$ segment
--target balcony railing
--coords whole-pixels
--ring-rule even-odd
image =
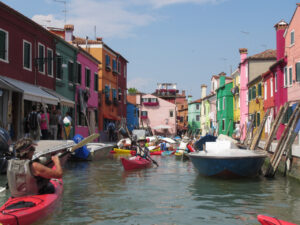
[[[145,106],[157,106],[160,104],[157,102],[143,102],[142,104]]]
[[[105,70],[108,72],[112,71],[111,70],[111,66],[110,65],[106,65]]]
[[[148,119],[148,116],[146,115],[141,115],[141,119]]]

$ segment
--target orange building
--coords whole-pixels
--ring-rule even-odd
[[[120,120],[120,116],[118,114],[119,96],[126,93],[119,93],[118,81],[118,77],[121,73],[121,68],[127,68],[126,66],[121,67],[121,63],[119,61],[120,54],[116,52],[103,42],[102,38],[98,38],[95,40],[88,40],[81,38],[76,37],[73,42],[77,44],[88,52],[92,55],[98,60],[102,62],[99,66],[98,76],[99,74],[99,92],[100,92],[98,97],[99,101],[98,108],[98,113],[99,123],[98,127],[100,131],[105,131],[109,122],[111,121],[116,123]]]

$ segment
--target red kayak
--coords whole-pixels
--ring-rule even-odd
[[[43,218],[52,214],[56,207],[61,197],[63,190],[63,183],[62,179],[52,179],[50,182],[54,185],[55,189],[55,193],[51,194],[36,195],[12,198],[10,197],[4,205],[0,209],[0,224],[5,225],[24,225],[31,224]]]
[[[263,215],[258,215],[257,218],[259,222],[263,225],[296,225],[298,224],[291,223],[286,221],[280,220],[276,218]]]
[[[131,170],[147,168],[151,166],[152,164],[152,162],[139,156],[137,156],[130,159],[127,159],[122,157],[121,160],[122,163],[125,170]]]

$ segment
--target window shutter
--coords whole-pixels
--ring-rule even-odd
[[[296,81],[300,81],[300,63],[296,63]]]
[[[289,70],[289,84],[292,85],[292,67],[290,67]]]
[[[258,86],[258,96],[261,96],[262,93],[261,88],[262,90],[261,86],[261,83],[259,83]]]
[[[0,57],[1,59],[5,59],[6,47],[5,49],[6,45],[6,33],[2,31],[0,31]]]

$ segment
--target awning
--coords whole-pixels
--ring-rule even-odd
[[[57,105],[59,101],[59,99],[51,95],[44,91],[40,88],[31,84],[16,80],[6,77],[2,77],[1,75],[1,79],[4,80],[11,85],[18,89],[20,89],[23,94],[24,101],[25,100],[37,102],[54,105]]]
[[[19,92],[23,92],[23,91],[12,85],[8,82],[3,79],[2,80],[2,76],[0,76],[0,89],[12,90],[13,91]]]
[[[155,127],[153,127],[154,130],[165,129],[170,129],[171,127],[167,125],[162,125],[164,124],[160,125],[159,125]]]
[[[120,118],[116,116],[104,113],[103,116],[105,119],[114,120],[120,120]]]
[[[59,94],[53,90],[47,88],[41,87],[42,89],[51,95],[52,95],[57,98],[59,99],[60,104],[65,106],[74,108],[75,104],[75,102],[70,100],[63,96]]]

